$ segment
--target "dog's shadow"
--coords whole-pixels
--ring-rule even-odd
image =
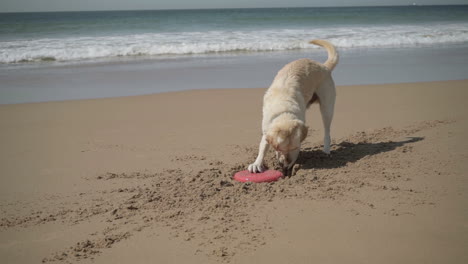
[[[335,145],[337,149],[331,151],[331,157],[323,153],[321,148],[304,148],[301,152],[297,162],[301,166],[300,169],[328,169],[337,168],[345,166],[349,163],[355,162],[367,156],[371,156],[377,154],[394,150],[399,147],[412,143],[420,141],[424,139],[423,137],[411,137],[407,140],[395,142],[393,141],[374,143],[363,142],[355,143],[351,143],[345,141]]]

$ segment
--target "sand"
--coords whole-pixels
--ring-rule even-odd
[[[468,263],[468,231],[468,144],[465,138],[468,133],[468,80],[438,82],[338,87],[337,107],[332,129],[333,144],[331,158],[321,154],[322,128],[317,106],[313,106],[308,113],[309,135],[302,149],[295,174],[277,182],[260,184],[239,183],[232,180],[233,173],[244,168],[255,159],[260,136],[262,89],[238,89],[202,90],[118,98],[10,105],[0,105],[0,263],[333,263]],[[271,169],[277,166],[270,151],[267,162]]]

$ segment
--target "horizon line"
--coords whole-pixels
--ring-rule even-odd
[[[221,7],[205,8],[181,8],[159,9],[110,9],[88,10],[67,10],[45,11],[14,11],[0,12],[0,14],[25,13],[46,13],[85,12],[116,12],[123,11],[121,12],[130,11],[179,11],[202,10],[224,10],[247,9],[284,9],[315,8],[344,8],[367,7],[373,8],[384,7],[420,7],[443,6],[468,6],[468,4],[433,4],[429,5],[425,4],[410,4],[406,5],[366,5],[344,6],[308,6],[286,7],[227,7],[219,8]]]

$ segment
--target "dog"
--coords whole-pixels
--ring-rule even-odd
[[[305,111],[315,102],[319,102],[324,129],[324,145],[323,152],[330,156],[330,128],[334,112],[336,93],[335,85],[331,73],[338,63],[339,57],[337,50],[330,42],[323,40],[313,40],[309,42],[327,49],[328,57],[324,64],[308,59],[301,59],[288,63],[279,71],[264,96],[263,103],[262,137],[259,146],[259,152],[255,161],[247,167],[251,173],[259,173],[264,171],[264,157],[270,145],[275,149],[277,158],[285,174],[291,170],[299,155],[301,143],[307,136],[308,128],[305,123]]]

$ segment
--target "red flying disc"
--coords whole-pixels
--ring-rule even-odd
[[[284,175],[280,171],[274,170],[268,170],[261,173],[252,173],[247,170],[242,171],[238,172],[234,175],[234,179],[241,182],[253,182],[257,183],[264,182],[269,182],[276,181]]]

